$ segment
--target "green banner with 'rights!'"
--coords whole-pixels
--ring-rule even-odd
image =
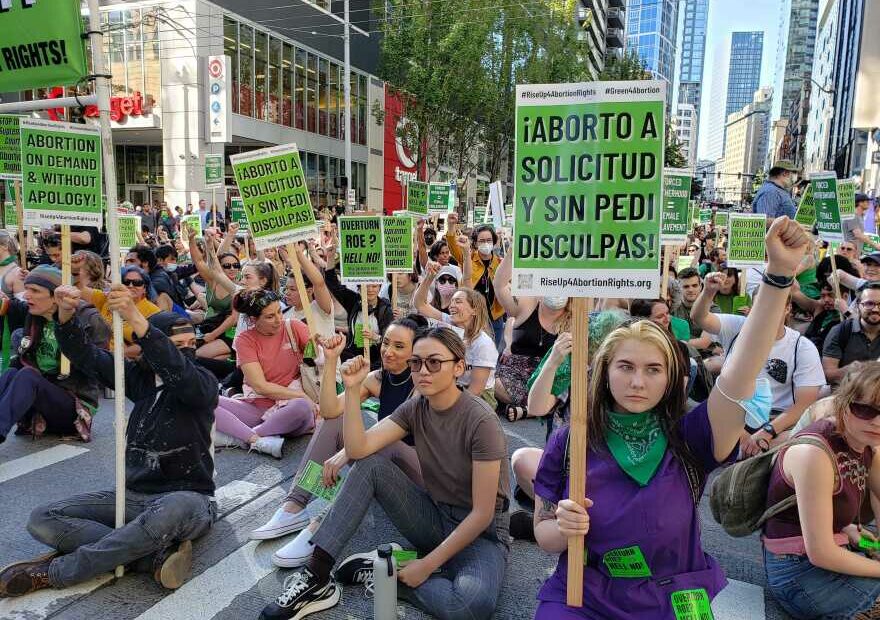
[[[676,169],[668,168],[663,171],[664,176],[663,215],[661,235],[664,244],[677,245],[686,241],[690,228],[689,218],[690,214],[691,173],[685,169]]]
[[[385,270],[383,246],[383,216],[344,216],[338,218],[339,240],[339,249],[341,280],[344,284],[382,283],[385,279]]]

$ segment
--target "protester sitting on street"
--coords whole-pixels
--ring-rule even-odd
[[[46,433],[77,436],[84,441],[90,441],[92,418],[97,411],[101,395],[98,383],[82,368],[72,365],[67,376],[61,375],[61,355],[55,336],[55,315],[57,304],[53,295],[62,280],[60,269],[49,266],[37,266],[24,279],[24,300],[3,295],[0,304],[0,314],[11,331],[11,366],[0,375],[0,443],[4,442],[12,427],[17,424],[17,434],[40,436]],[[93,307],[82,303],[76,307],[75,320],[92,345],[106,349],[111,332]]]
[[[822,364],[828,384],[839,383],[846,366],[856,361],[873,361],[880,358],[880,282],[869,282],[863,286],[858,296],[856,315],[844,314],[844,321],[831,329],[826,338],[822,353]]]
[[[344,363],[341,372],[346,392],[343,421],[346,454],[356,461],[338,492],[335,502],[312,538],[314,550],[307,566],[287,578],[283,593],[261,612],[264,620],[302,618],[312,610],[327,609],[339,603],[342,585],[364,583],[371,579],[374,553],[352,555],[331,571],[343,550],[362,523],[374,498],[394,525],[422,556],[398,570],[398,593],[403,599],[436,618],[484,620],[493,614],[502,586],[508,552],[506,511],[510,499],[506,438],[496,414],[484,401],[457,386],[466,368],[464,343],[451,329],[439,326],[417,336],[408,364],[420,396],[407,401],[371,429],[365,432],[359,401],[370,367],[361,356]],[[408,436],[412,435],[425,485],[423,489],[378,452]]]
[[[253,320],[253,327],[236,335],[234,346],[237,353],[237,363],[244,375],[244,393],[242,398],[220,397],[215,415],[219,432],[216,442],[218,446],[248,447],[281,459],[284,436],[298,436],[312,432],[315,422],[315,405],[303,392],[300,380],[300,366],[303,361],[303,353],[310,339],[307,325],[295,319],[286,321],[282,316],[279,296],[273,292],[259,289],[240,291],[233,299],[234,309]]]
[[[144,354],[140,362],[125,361],[125,395],[135,403],[126,427],[126,526],[115,529],[115,491],[89,493],[35,508],[28,523],[28,532],[37,540],[53,548],[54,552],[29,561],[15,563],[0,572],[0,596],[18,596],[49,587],[64,588],[79,584],[124,564],[135,571],[149,572],[163,588],[179,588],[188,578],[192,564],[192,540],[208,533],[216,517],[211,446],[211,431],[217,396],[216,382],[211,374],[194,364],[195,332],[190,322],[176,314],[161,313],[145,319],[124,286],[115,285],[108,294],[107,307],[118,312],[131,327]],[[74,318],[80,303],[80,290],[66,286],[55,289],[58,317],[55,333],[61,352],[69,358],[72,366],[107,388],[114,388],[114,362],[112,354],[91,343],[87,334]]]
[[[702,282],[697,269],[687,268],[680,271],[677,279],[681,286],[682,296],[680,304],[672,308],[672,315],[687,321],[690,327],[691,333],[688,343],[699,351],[708,349],[711,343],[711,338],[700,329],[691,318],[691,308],[699,296],[702,289]],[[713,302],[710,311],[716,313],[721,311]]]
[[[307,252],[299,251],[298,258],[302,271],[307,300],[311,310],[312,319],[315,323],[312,327],[317,335],[324,338],[331,338],[335,333],[335,329],[333,317],[333,298],[326,284],[322,273],[319,268],[315,265]],[[291,275],[286,278],[284,293],[284,301],[287,306],[283,312],[284,318],[305,321],[306,317],[303,301],[297,287],[295,278]]]
[[[351,462],[344,448],[343,433],[343,414],[347,393],[337,394],[336,379],[340,355],[345,345],[345,336],[337,335],[321,342],[326,358],[320,405],[321,419],[302,457],[295,479],[299,477],[311,460],[324,466],[323,483],[330,488],[339,480],[340,470]],[[361,385],[359,396],[360,405],[370,397],[379,399],[378,422],[384,420],[415,393],[408,365],[415,336],[428,325],[423,317],[414,315],[395,320],[383,336],[381,369],[370,373]],[[312,498],[312,494],[294,484],[281,508],[277,510],[269,522],[251,533],[251,538],[258,540],[276,538],[308,526],[293,540],[274,553],[273,562],[278,566],[293,568],[304,565],[312,555],[311,537],[321,521],[314,519],[310,523],[305,508]],[[413,444],[409,436],[382,449],[379,453],[396,465],[417,485],[424,487],[420,466]]]
[[[535,535],[542,550],[561,554],[556,571],[538,592],[537,620],[610,617],[643,620],[674,617],[672,594],[682,591],[701,597],[704,610],[727,583],[717,563],[701,549],[699,502],[709,473],[734,457],[746,416],[740,401],[753,397],[758,376],[776,338],[777,328],[784,316],[789,285],[810,239],[797,223],[779,217],[767,233],[766,245],[769,261],[764,284],[727,363],[708,400],[686,414],[684,387],[687,373],[667,332],[644,320],[619,328],[606,338],[593,361],[588,402],[590,406],[587,461],[588,498],[568,498],[570,428],[561,428],[549,440],[535,479]],[[566,607],[568,545],[570,538],[586,536],[582,608]]]
[[[381,287],[380,296],[392,303],[392,287],[396,282],[397,292],[397,306],[392,308],[394,318],[396,319],[404,317],[415,312],[415,307],[413,302],[414,296],[419,280],[418,274],[414,270],[409,273],[388,274],[387,277],[388,282]]]
[[[60,269],[62,257],[61,240],[61,235],[56,233],[51,229],[48,230],[44,229],[40,232],[39,241],[41,251],[38,260],[39,264],[51,265]]]
[[[511,422],[527,418],[528,380],[542,359],[552,347],[558,333],[568,331],[571,317],[568,297],[514,297],[511,293],[512,254],[508,252],[497,271],[493,282],[496,298],[502,306],[508,318],[514,321],[509,353],[502,354],[498,362],[495,391],[501,412]]]
[[[832,283],[826,282],[821,288],[818,308],[803,335],[817,346],[817,350],[822,351],[828,335],[833,327],[840,324],[842,315],[847,312],[847,304],[841,300],[838,304],[835,300]],[[792,299],[797,304],[802,294],[796,298],[794,289]]]
[[[860,258],[861,272],[861,277],[854,276],[851,272],[847,272],[838,265],[838,269],[836,273],[842,287],[854,291],[859,291],[863,286],[869,282],[873,282],[880,281],[880,252],[874,252]]]
[[[18,244],[15,239],[8,231],[0,230],[0,292],[9,297],[16,295],[24,290],[23,280],[24,276],[22,269],[17,263],[19,252]]]
[[[92,252],[85,250],[80,250],[72,255],[71,260],[71,274],[76,285],[79,289],[88,288],[92,288],[102,290],[109,288],[109,282],[106,276],[106,269],[102,258],[98,255]]]
[[[864,362],[857,371],[847,374],[831,401],[831,416],[821,417],[798,433],[797,437],[812,437],[818,443],[792,445],[779,452],[772,469],[767,495],[767,509],[792,496],[796,496],[796,505],[768,519],[763,528],[764,559],[768,588],[782,608],[794,618],[854,618],[858,620],[880,618],[880,564],[876,560],[876,534],[862,524],[878,515],[865,515],[869,494],[880,492],[880,472],[875,464],[874,453],[880,446],[880,362]]]
[[[432,307],[441,312],[448,312],[452,297],[464,280],[463,275],[458,267],[451,265],[439,267],[432,286],[433,292],[429,290],[430,303]],[[413,304],[415,307],[415,292],[414,294]]]
[[[466,369],[460,380],[460,385],[474,395],[482,398],[494,408],[497,404],[494,391],[495,385],[495,374],[498,356],[497,350],[491,336],[491,329],[484,297],[473,289],[461,288],[453,294],[448,313],[439,311],[427,303],[427,292],[440,268],[437,263],[428,263],[425,270],[425,276],[415,294],[415,304],[420,314],[426,318],[435,320],[452,327],[464,341],[466,346]]]
[[[125,261],[126,266],[134,265],[139,267],[148,274],[155,294],[153,301],[162,311],[182,311],[182,302],[179,297],[174,281],[159,263],[154,251],[148,247],[140,245],[130,249]]]

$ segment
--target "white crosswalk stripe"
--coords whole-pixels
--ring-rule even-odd
[[[87,448],[66,444],[61,444],[0,464],[0,484],[16,478],[28,474],[37,470],[89,452]]]

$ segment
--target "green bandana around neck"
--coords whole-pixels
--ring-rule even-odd
[[[668,441],[661,427],[656,413],[652,411],[635,414],[624,414],[608,411],[608,428],[606,432],[606,442],[613,457],[620,467],[641,486],[647,486],[659,467],[667,448]]]
[[[16,261],[17,257],[18,256],[12,255],[1,261],[0,262],[0,267],[6,266],[11,264]]]

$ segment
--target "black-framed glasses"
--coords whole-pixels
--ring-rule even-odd
[[[454,362],[459,361],[455,358],[446,359],[432,358],[410,358],[407,362],[408,367],[412,373],[419,373],[424,365],[431,374],[437,373],[441,368],[443,363],[450,362]]]
[[[135,287],[139,288],[145,286],[145,281],[142,279],[131,280],[133,279],[127,279],[122,281],[123,284],[128,287]]]
[[[865,301],[863,302],[859,302],[859,306],[867,310],[872,310],[876,309],[880,307],[880,303],[872,301]]]
[[[440,284],[457,284],[457,280],[453,276],[446,275],[438,277],[437,281]]]
[[[851,413],[857,418],[864,421],[871,421],[880,416],[880,409],[877,408],[869,404],[853,402],[849,406]]]
[[[222,269],[240,269],[242,264],[238,263],[227,263],[225,264],[221,264]]]

